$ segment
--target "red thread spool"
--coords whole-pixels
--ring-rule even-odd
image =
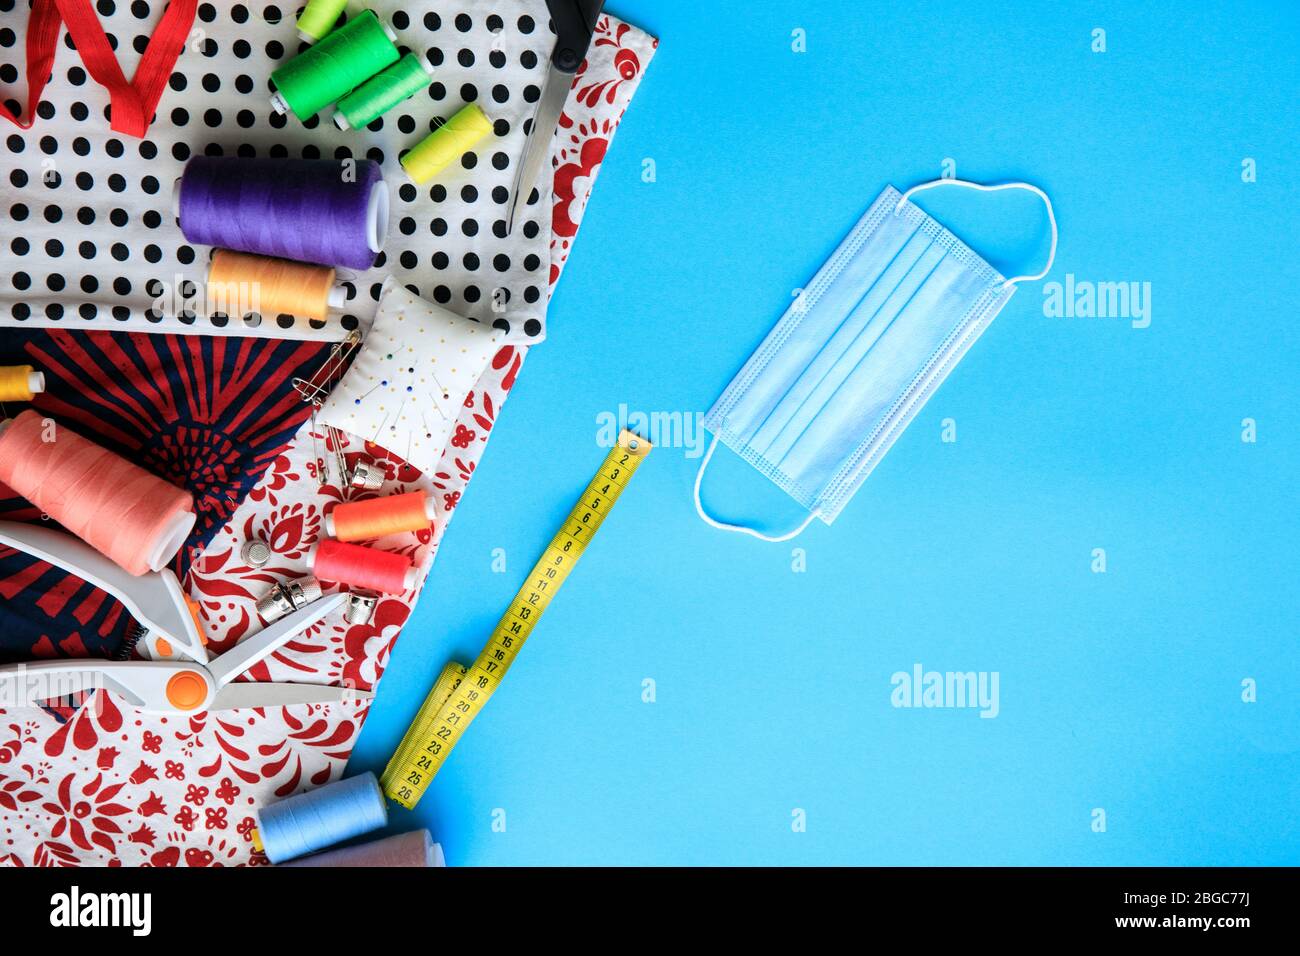
[[[178,551],[194,525],[193,501],[189,492],[158,477],[29,409],[4,424],[0,436],[0,480],[62,525],[130,573],[139,575],[165,567]]]
[[[327,539],[319,544],[313,561],[313,572],[319,579],[361,588],[397,594],[412,590],[416,582],[416,570],[408,556]]]
[[[436,504],[423,490],[363,501],[338,504],[323,520],[326,533],[346,542],[378,539],[391,534],[428,529],[436,513]]]

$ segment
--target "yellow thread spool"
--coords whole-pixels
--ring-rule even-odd
[[[342,289],[335,289],[335,270],[331,267],[296,262],[218,248],[212,259],[208,275],[207,302],[209,310],[236,316],[256,312],[265,317],[286,314],[312,319],[325,320],[331,307],[340,309],[344,303]]]
[[[31,401],[35,394],[45,391],[45,380],[44,373],[36,371],[29,364],[19,366],[0,366],[0,401]]]
[[[417,184],[423,184],[436,175],[469,150],[484,136],[493,129],[492,123],[478,104],[470,104],[464,107],[402,157],[400,162],[410,178]]]

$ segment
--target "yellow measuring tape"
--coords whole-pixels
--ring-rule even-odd
[[[451,661],[443,670],[382,775],[381,783],[388,798],[408,809],[416,805],[461,735],[493,694],[549,604],[599,528],[653,445],[626,429],[531,572],[472,668]]]

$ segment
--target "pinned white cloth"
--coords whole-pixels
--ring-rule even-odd
[[[374,323],[349,371],[332,390],[319,415],[319,421],[379,445],[427,474],[438,463],[464,401],[502,342],[502,334],[479,323],[469,321],[415,295],[390,279],[386,282]]]

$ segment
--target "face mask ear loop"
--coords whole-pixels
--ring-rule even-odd
[[[802,533],[819,514],[815,511],[810,513],[806,519],[794,530],[781,536],[769,536],[749,527],[730,524],[718,521],[706,513],[701,502],[700,490],[704,473],[718,444],[718,438],[715,434],[698,471],[694,486],[694,502],[699,517],[706,523],[716,529],[746,534],[764,541],[776,543],[790,540]]]
[[[1036,281],[1042,279],[1050,272],[1056,255],[1058,240],[1058,231],[1052,204],[1049,197],[1039,188],[1024,182],[1016,182],[988,185],[950,178],[942,178],[912,186],[903,194],[895,208],[895,215],[914,193],[945,185],[955,185],[986,192],[993,192],[1008,189],[1023,189],[1031,192],[1039,197],[1045,205],[1051,230],[1051,240],[1048,260],[1044,268],[1038,274],[1017,276],[1006,280],[1001,288],[1006,288],[1024,281]]]

